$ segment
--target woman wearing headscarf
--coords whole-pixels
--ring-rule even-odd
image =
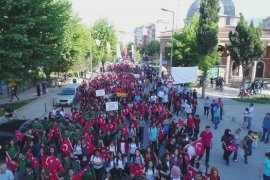
[[[232,152],[228,150],[227,151],[227,146],[230,145],[232,145],[234,142],[234,138],[232,134],[231,135],[231,130],[229,129],[225,129],[224,135],[223,135],[221,139],[222,145],[222,147],[224,151],[223,158],[226,162],[227,165],[229,165],[229,156],[230,156]]]
[[[213,166],[211,169],[210,174],[209,176],[210,180],[220,180],[220,178],[218,174],[218,169],[217,168]]]

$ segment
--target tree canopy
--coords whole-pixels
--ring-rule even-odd
[[[160,50],[160,45],[159,41],[155,40],[151,41],[147,46],[146,50],[146,54],[152,56],[158,54],[159,54]]]
[[[197,14],[192,17],[192,18],[190,22],[186,22],[184,28],[183,32],[176,32],[174,35],[174,39],[173,44],[174,42],[173,61],[173,65],[176,66],[193,66],[198,64],[198,53],[199,55],[198,48],[196,38],[196,32],[198,27],[199,19],[199,15]],[[170,54],[171,42],[166,47],[166,58],[170,59]]]
[[[207,75],[207,71],[219,60],[220,60],[220,55],[218,52],[218,33],[219,29],[218,25],[219,19],[220,1],[218,0],[201,0],[201,3],[199,13],[200,11],[199,25],[197,29],[196,35],[197,43],[199,51],[199,64],[198,62],[199,68],[203,71],[202,84],[202,96],[204,99],[205,95],[205,83]]]
[[[108,61],[113,60],[116,54],[116,49],[117,37],[116,32],[114,28],[114,26],[110,25],[108,21],[104,19],[99,19],[101,20],[96,21],[94,25],[91,29],[91,38],[95,41],[97,42],[92,45],[93,49],[94,47],[93,55],[94,59],[98,62],[101,62],[103,66]]]
[[[234,60],[237,65],[242,65],[243,72],[243,76],[242,83],[244,84],[247,76],[248,76],[250,68],[254,62],[254,61],[262,58],[264,50],[263,42],[261,40],[261,29],[259,28],[254,27],[253,22],[249,24],[246,22],[244,17],[241,13],[240,17],[240,21],[238,23],[234,32],[231,31],[229,34],[229,37],[231,44],[227,46],[231,56]]]
[[[80,19],[77,17],[72,15],[71,5],[68,0],[22,0],[18,1],[2,0],[0,4],[0,80],[7,81],[10,79],[14,79],[18,81],[23,80],[29,80],[30,75],[36,75],[39,70],[43,70],[49,81],[51,72],[65,72],[69,69],[79,60],[84,58],[89,48],[89,34],[85,27],[81,25]]]

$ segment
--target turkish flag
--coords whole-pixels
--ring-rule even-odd
[[[106,147],[102,147],[101,149],[100,147],[100,152],[102,153],[106,153],[110,150]]]
[[[54,126],[54,127],[50,129],[48,136],[48,139],[49,141],[54,137],[58,139],[63,139],[61,137],[61,133],[58,127]]]
[[[37,160],[33,155],[31,152],[27,152],[26,156],[27,154],[27,156],[31,161],[33,167],[35,168],[39,168],[40,166],[40,164]]]
[[[57,127],[55,127],[55,137],[61,139],[63,139],[61,137],[61,133],[59,128]]]
[[[23,141],[25,134],[26,133],[23,133],[17,130],[15,130],[15,135],[19,142]]]
[[[92,141],[88,133],[85,133],[84,139],[82,140],[84,140],[86,144],[92,145]]]
[[[122,129],[123,135],[127,138],[129,134],[128,130],[123,126]]]
[[[63,174],[65,173],[65,170],[61,163],[60,163],[59,167],[59,171]]]
[[[59,180],[59,178],[56,171],[54,170],[50,170],[49,176],[50,174],[50,180]]]
[[[95,133],[91,132],[89,133],[88,134],[91,140],[94,139],[95,139],[96,136]]]
[[[50,141],[54,136],[54,128],[50,129],[50,130],[48,134],[48,140]]]
[[[99,127],[105,132],[110,131],[115,131],[116,129],[116,124],[112,123],[110,124],[103,124]]]
[[[184,157],[185,163],[188,164],[189,164],[190,160],[189,154],[186,152],[185,151],[183,155]]]
[[[64,154],[64,155],[68,155],[69,153],[73,151],[72,145],[69,139],[65,139],[62,143],[61,145],[61,149]]]
[[[130,166],[130,173],[136,176],[142,176],[144,172],[144,166],[135,165],[131,165],[133,166]]]
[[[92,126],[92,122],[91,121],[87,121],[84,126],[82,131],[83,133],[87,133],[87,128],[91,126]]]
[[[185,176],[185,180],[192,180],[192,179],[197,172],[197,170],[191,166],[189,165],[187,169],[186,175]]]
[[[59,166],[60,166],[60,162],[58,158],[54,156],[44,155],[42,158],[42,164],[45,169],[54,170],[58,170]]]
[[[237,149],[236,145],[230,144],[232,145],[227,145],[226,147],[227,151],[233,152],[237,150]]]
[[[106,160],[110,159],[113,155],[114,154],[108,153],[102,153],[98,156],[101,158]]]
[[[92,154],[95,150],[95,147],[91,144],[87,144],[86,147],[86,155]]]
[[[11,170],[13,172],[16,170],[17,166],[15,162],[13,161],[12,160],[9,155],[7,151],[6,152],[6,164],[7,168]]]
[[[72,180],[82,180],[82,178],[86,171],[87,172],[89,167],[89,163],[81,172],[74,176],[73,176]]]
[[[74,118],[76,119],[74,120],[79,120],[79,121],[82,126],[85,120],[85,118],[80,114],[75,114]]]
[[[201,138],[197,140],[192,143],[192,146],[194,146],[196,154],[196,155],[200,156],[204,154],[204,148],[203,143]]]

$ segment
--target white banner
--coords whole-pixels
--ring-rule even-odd
[[[113,101],[115,102],[106,102],[106,111],[113,111],[118,110],[118,101]]]
[[[180,84],[193,82],[197,82],[198,76],[198,66],[193,66],[195,67],[172,67],[172,75],[174,80],[174,84]]]
[[[101,96],[105,96],[105,90],[103,89],[99,90],[96,90],[96,95],[97,97]]]

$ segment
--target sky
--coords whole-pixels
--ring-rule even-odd
[[[82,19],[83,23],[88,26],[92,26],[96,20],[101,18],[105,18],[116,27],[116,29],[124,31],[132,32],[134,28],[151,22],[153,23],[159,20],[165,21],[171,23],[172,21],[172,14],[168,12],[162,11],[161,8],[169,9],[175,12],[175,28],[183,27],[184,22],[183,21],[185,18],[189,7],[194,0],[71,0],[74,13],[79,15]],[[237,14],[238,13],[242,12],[246,19],[251,19],[262,18],[270,16],[270,0],[233,0],[235,4]]]

